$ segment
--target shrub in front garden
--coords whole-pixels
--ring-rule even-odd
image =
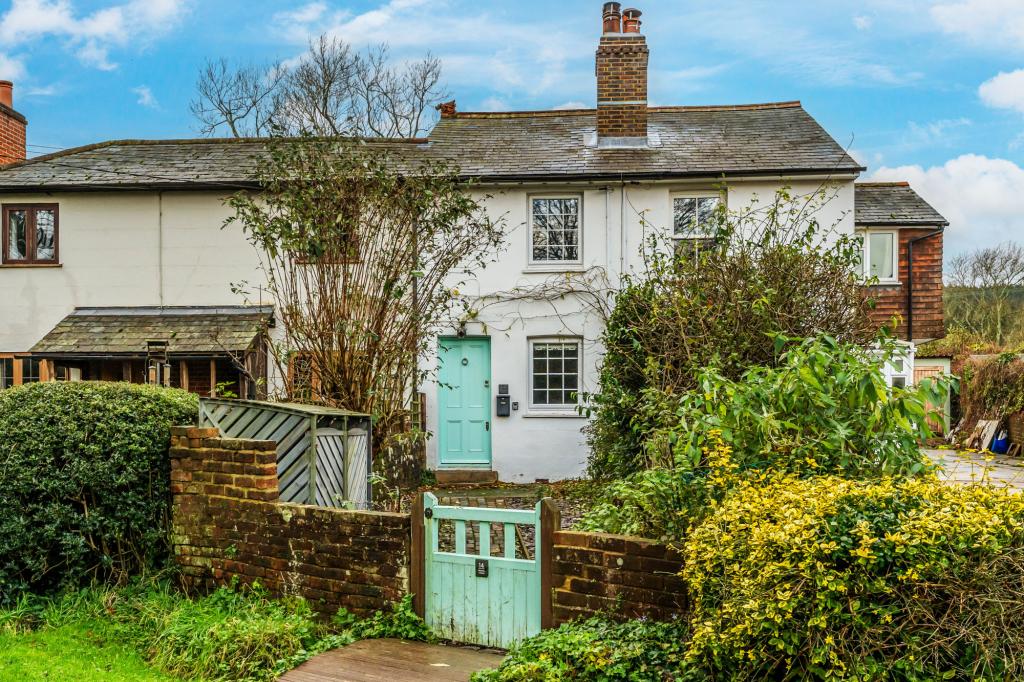
[[[580,528],[682,541],[688,528],[701,521],[710,509],[708,500],[720,500],[737,482],[763,471],[794,474],[801,477],[831,474],[852,478],[871,478],[886,475],[911,476],[928,470],[928,462],[922,455],[917,441],[929,434],[925,404],[940,404],[945,385],[926,382],[916,389],[887,389],[879,359],[863,349],[823,335],[801,341],[779,338],[780,355],[775,366],[754,366],[737,379],[730,379],[713,366],[698,373],[698,388],[675,395],[647,388],[636,421],[644,425],[643,440],[647,460],[657,466],[607,486],[602,500],[583,518]]]
[[[272,680],[319,653],[363,639],[385,637],[428,640],[433,636],[425,625],[412,611],[410,596],[393,606],[390,612],[378,612],[363,621],[345,612],[330,622],[317,616],[308,602],[298,597],[273,598],[262,586],[224,586],[205,596],[190,598],[165,581],[147,578],[114,588],[102,586],[67,592],[55,597],[39,597],[25,594],[12,608],[0,609],[0,635],[16,635],[75,626],[88,631],[91,645],[94,636],[106,646],[136,651],[147,663],[160,670],[185,679],[262,682]]]
[[[686,578],[692,602],[690,661],[703,669],[716,671],[716,679],[1003,680],[1024,678],[1024,498],[986,486],[954,487],[929,479],[859,482],[828,476],[802,480],[791,475],[772,480],[743,482],[683,544]]]
[[[545,631],[514,646],[509,655],[497,669],[477,672],[472,678],[473,682],[514,682],[574,680],[593,680],[633,682],[660,682],[664,680],[704,680],[700,675],[684,676],[684,662],[688,630],[684,622],[665,623],[637,620],[621,623],[603,618],[596,618],[565,624],[556,629]]]
[[[587,429],[592,452],[587,467],[594,478],[621,478],[653,466],[644,447],[646,433],[654,427],[647,419],[659,416],[644,409],[651,391],[671,400],[700,387],[699,374],[706,366],[715,365],[722,376],[736,381],[752,366],[774,367],[780,359],[772,338],[781,335],[804,338],[824,333],[846,342],[868,345],[879,331],[871,319],[868,292],[858,274],[862,249],[859,239],[819,223],[820,211],[834,197],[835,187],[825,185],[812,196],[795,197],[784,189],[762,204],[732,212],[722,205],[703,223],[714,235],[715,246],[679,257],[675,248],[654,238],[644,252],[644,268],[639,274],[625,277],[616,293],[614,307],[605,327],[598,390],[587,402],[595,418]]]
[[[97,580],[119,579],[162,563],[168,553],[169,479],[169,426],[195,422],[198,409],[197,397],[184,391],[119,383],[87,382],[65,383],[35,383],[0,392],[0,602],[9,602],[25,591],[44,593]]]

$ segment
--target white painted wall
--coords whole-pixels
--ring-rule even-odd
[[[3,203],[59,203],[61,268],[0,268],[0,352],[25,352],[76,306],[231,305],[260,302],[257,289],[262,280],[256,255],[237,226],[221,227],[230,212],[217,192],[137,192],[2,196]],[[507,231],[506,247],[497,261],[471,279],[461,290],[481,312],[464,326],[467,334],[489,335],[492,343],[492,395],[500,384],[509,384],[512,399],[520,408],[508,418],[492,417],[493,467],[504,481],[531,481],[537,478],[558,479],[583,474],[588,451],[581,430],[587,421],[578,415],[551,417],[529,413],[528,339],[540,336],[571,336],[583,338],[582,391],[595,391],[603,317],[587,310],[574,295],[556,302],[514,300],[498,302],[488,296],[565,277],[564,268],[532,268],[527,257],[529,200],[533,194],[574,194],[582,197],[582,265],[576,271],[603,272],[614,285],[623,270],[637,272],[642,268],[640,249],[651,230],[670,231],[673,192],[716,188],[715,180],[702,183],[670,183],[520,186],[488,188],[486,204],[492,217],[504,219]],[[796,195],[812,193],[821,185],[819,181],[792,183],[781,180],[733,181],[726,192],[730,211],[745,208],[756,198],[763,204],[771,201],[777,188],[789,184]],[[819,222],[853,232],[853,178],[839,184],[835,198],[820,211]],[[420,388],[427,396],[428,426],[432,431],[437,423],[437,388],[430,379]],[[232,293],[232,284],[249,282],[249,301]],[[437,467],[436,438],[428,441],[428,463]],[[430,368],[437,359],[429,357],[424,363]]]
[[[228,213],[219,194],[204,192],[120,192],[116,193],[60,193],[53,195],[3,195],[2,203],[57,203],[59,207],[59,268],[0,267],[0,352],[25,352],[77,306],[236,305],[243,301],[231,293],[230,282],[258,279],[255,253],[242,237],[238,228],[220,229]]]
[[[528,263],[530,197],[537,195],[582,196],[582,265],[569,271],[578,277],[581,271],[603,270],[613,285],[623,272],[641,273],[643,269],[642,250],[652,232],[669,235],[672,223],[672,199],[678,192],[715,191],[720,185],[713,181],[698,183],[658,183],[587,186],[562,185],[520,186],[491,190],[485,200],[491,216],[505,219],[508,239],[500,259],[460,289],[481,313],[464,327],[468,335],[489,335],[492,343],[492,395],[500,384],[509,384],[511,400],[519,403],[519,410],[507,418],[496,417],[492,398],[492,447],[493,467],[505,481],[531,481],[537,478],[557,479],[582,475],[588,452],[581,429],[587,422],[579,416],[539,417],[529,414],[529,339],[544,336],[571,336],[583,338],[582,391],[591,392],[597,389],[597,369],[603,350],[600,342],[603,320],[599,314],[587,312],[577,298],[555,303],[511,300],[499,305],[481,303],[496,294],[531,288],[567,275],[564,266],[543,270]],[[793,182],[782,180],[733,181],[726,190],[729,211],[745,213],[753,206],[764,206],[773,201],[777,190],[786,186],[794,197],[809,197],[822,189],[822,180]],[[853,233],[853,178],[829,184],[828,197],[814,215],[823,227],[844,233]],[[438,424],[437,387],[429,380],[420,388],[427,396],[427,418],[430,425]],[[436,439],[428,442],[428,462],[431,467],[439,466]]]

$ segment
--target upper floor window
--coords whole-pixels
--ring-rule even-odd
[[[720,196],[716,194],[677,196],[673,198],[673,237],[677,254],[688,255],[695,254],[714,245],[716,226],[714,216],[721,202]]]
[[[56,264],[58,260],[58,209],[56,203],[43,205],[3,205],[3,264]]]
[[[892,231],[869,231],[864,234],[863,246],[864,250],[863,262],[864,266],[864,275],[869,278],[874,278],[883,283],[895,283],[898,278],[898,232]]]
[[[535,197],[531,199],[530,262],[534,264],[545,264],[564,263],[577,264],[581,263],[581,198],[568,196],[566,197]]]

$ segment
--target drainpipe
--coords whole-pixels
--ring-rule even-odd
[[[627,237],[626,228],[625,193],[626,184],[620,173],[620,255],[620,285],[626,270]]]
[[[913,305],[914,284],[913,279],[913,248],[915,243],[926,240],[943,233],[944,229],[938,229],[934,231],[908,241],[908,264],[907,287],[907,340],[912,343],[913,341],[913,322],[914,318]]]
[[[157,196],[158,200],[158,294],[159,306],[163,307],[164,303],[164,236],[163,213],[163,192],[159,191]]]

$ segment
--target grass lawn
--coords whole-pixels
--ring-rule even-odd
[[[147,666],[143,659],[130,647],[105,634],[107,626],[101,621],[82,621],[54,628],[44,628],[34,632],[21,634],[0,633],[0,682],[33,682],[40,680],[91,682],[168,682],[180,679],[166,675]]]

